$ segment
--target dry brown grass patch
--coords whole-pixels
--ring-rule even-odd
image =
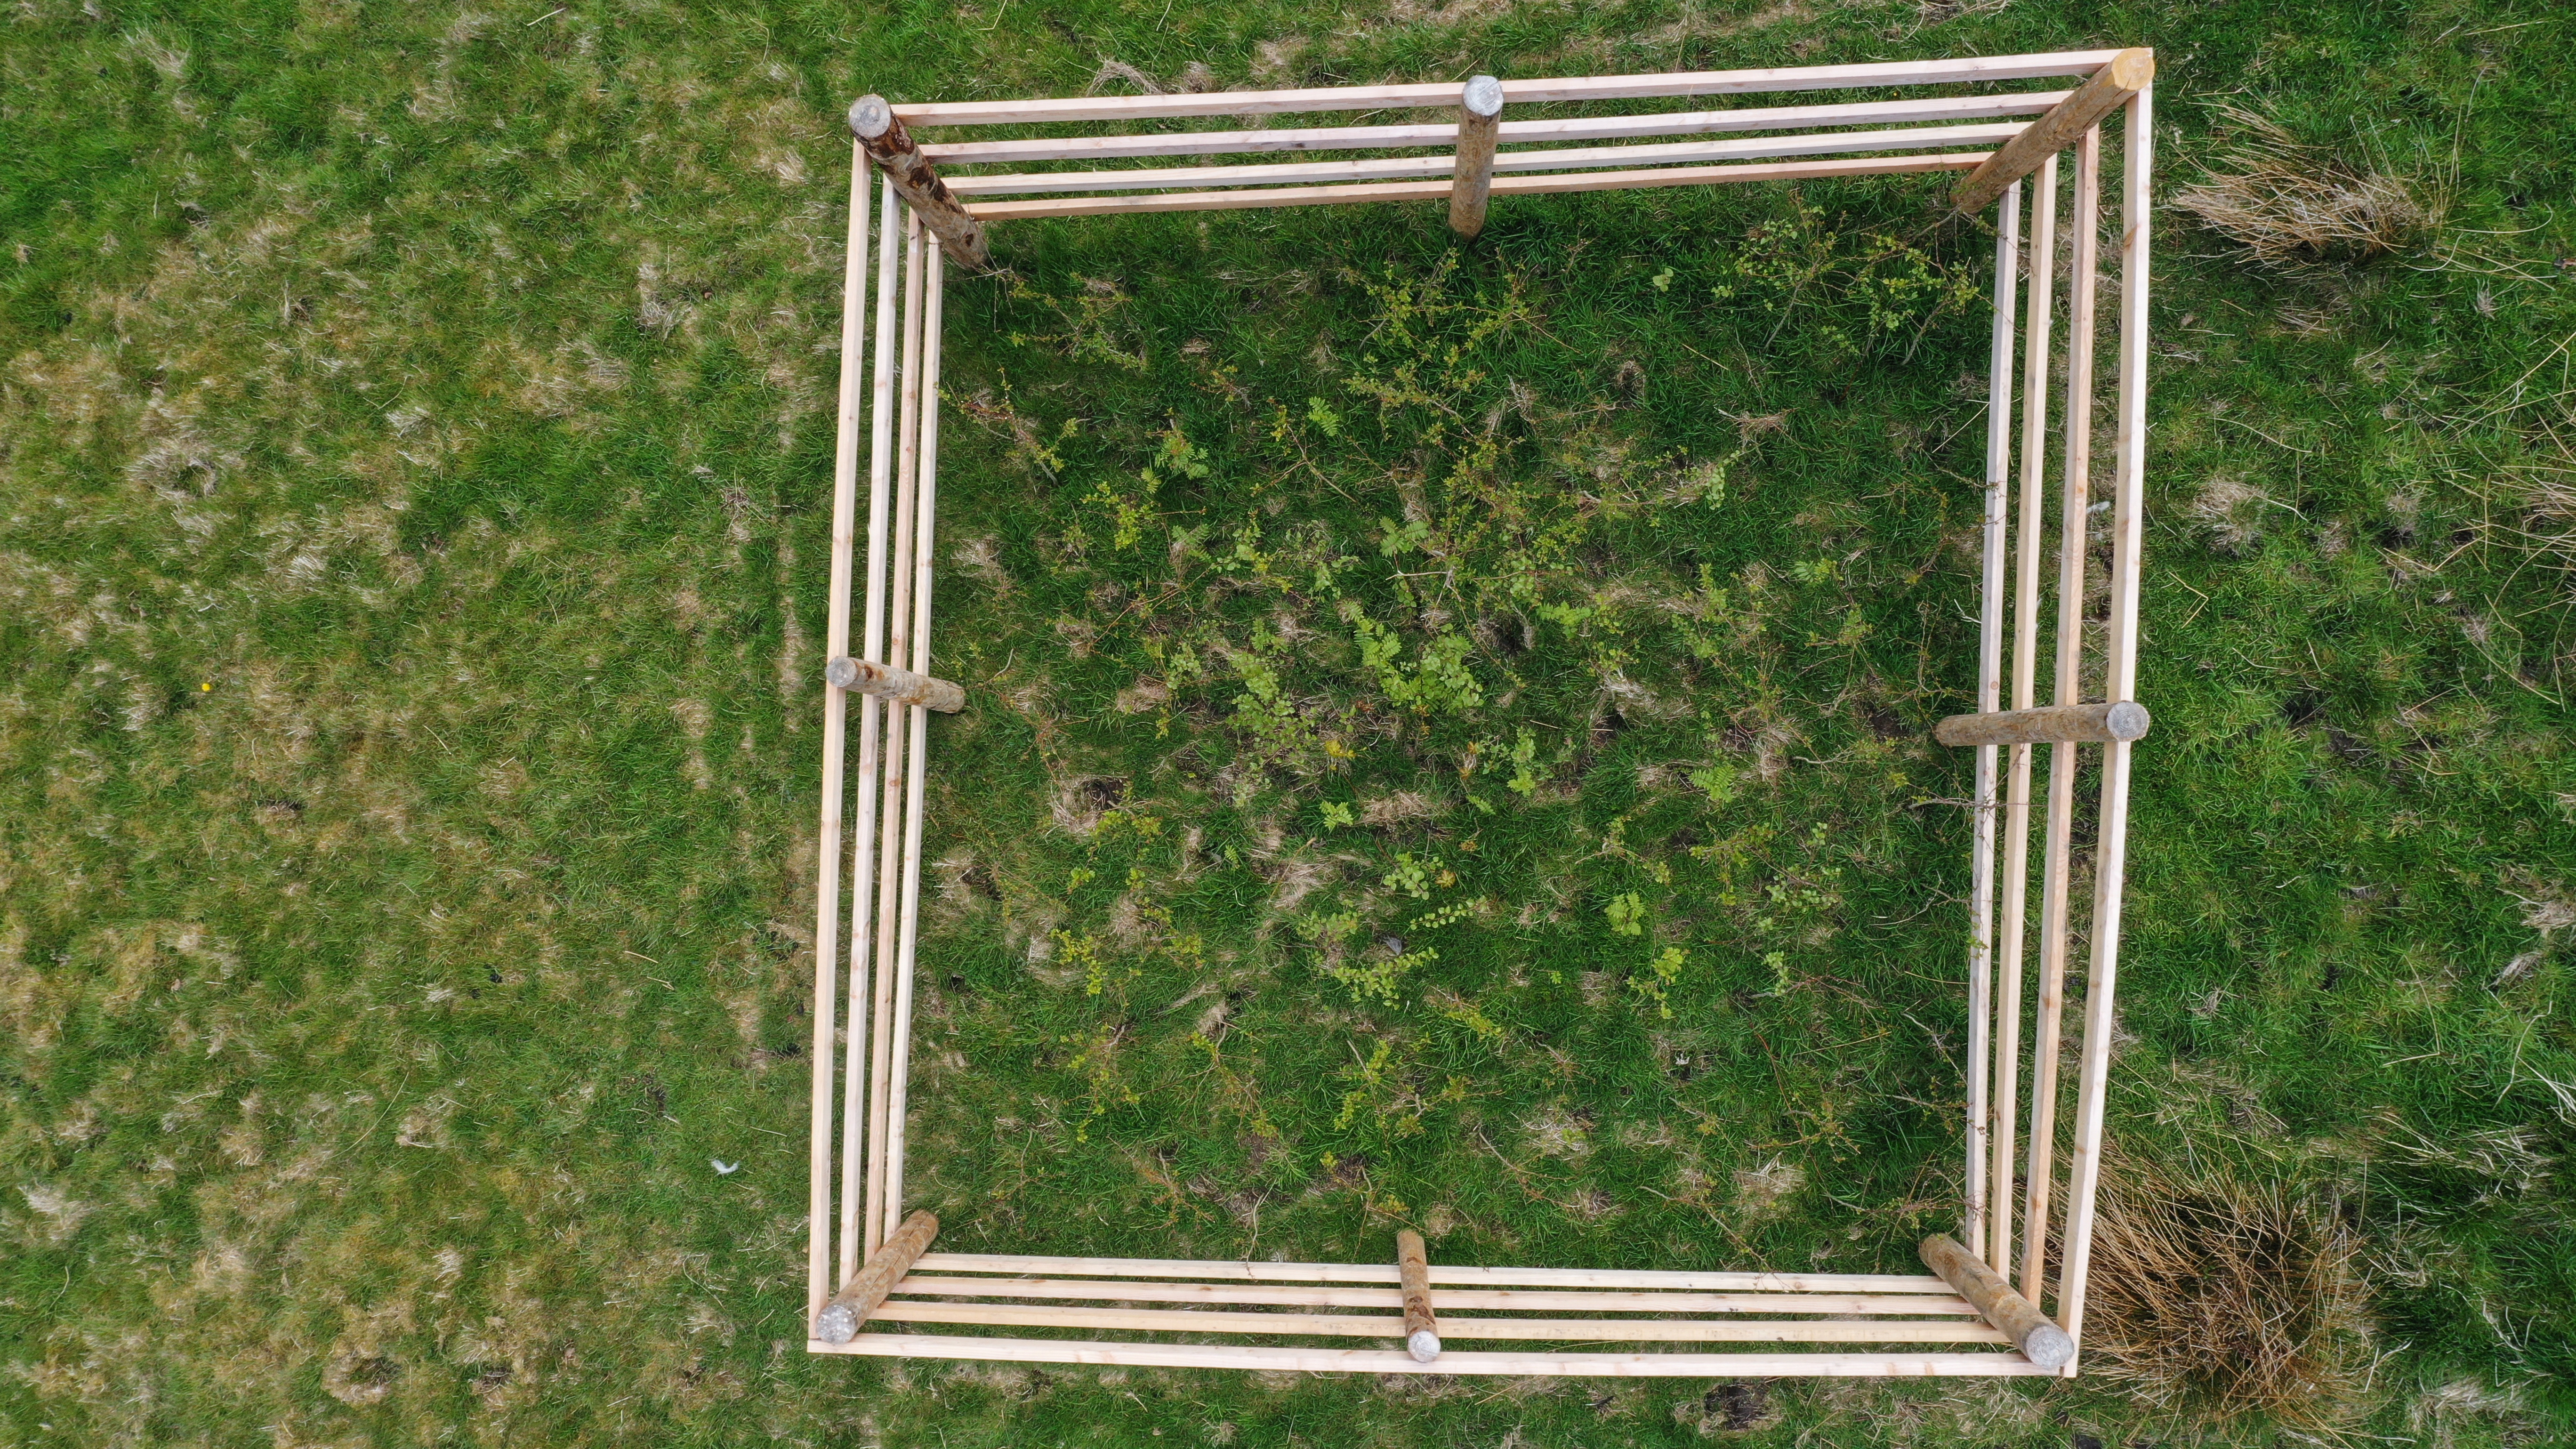
[[[2196,184],[2175,195],[2173,203],[2236,242],[2255,260],[2296,268],[2326,262],[2358,262],[2420,246],[2439,225],[2442,207],[2406,178],[2354,168],[2324,148],[2299,141],[2277,122],[2233,107],[2220,110],[2235,132]]]
[[[2105,1375],[2135,1384],[2140,1398],[2159,1409],[2215,1422],[2257,1414],[2291,1426],[2322,1427],[2346,1420],[2358,1407],[2368,1361],[2366,1291],[2356,1259],[2362,1245],[2327,1206],[2291,1194],[2277,1184],[2256,1186],[2213,1174],[2184,1176],[2129,1158],[2112,1158],[2102,1177],[2086,1303],[2085,1344]]]

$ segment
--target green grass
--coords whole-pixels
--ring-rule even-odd
[[[1805,63],[2149,42],[2161,51],[2160,191],[2198,178],[2224,101],[2447,198],[2433,241],[2370,266],[2263,270],[2172,209],[2160,214],[2138,788],[2111,1132],[2133,1152],[2327,1201],[2366,1239],[2378,1361],[2353,1429],[2430,1444],[2543,1444],[2576,1432],[2576,1202],[2555,1163],[2576,1146],[2568,586],[2515,491],[2565,409],[2575,125],[2566,25],[2544,6],[1691,6],[735,8],[41,4],[0,31],[0,1188],[0,1438],[10,1443],[1685,1444],[1745,1397],[1706,1382],[1360,1381],[809,1360],[799,1345],[819,673],[849,98],[1076,93],[1104,59],[1236,85]],[[1985,236],[1943,218],[1932,179],[1507,201],[1465,250],[1421,207],[1014,224],[994,233],[1006,279],[959,279],[950,304],[937,658],[975,702],[935,732],[910,1179],[953,1248],[1377,1259],[1411,1222],[1451,1261],[1907,1268],[1955,1199],[1967,765],[1924,734],[1969,698]],[[1771,1384],[1755,1443],[2272,1442],[2262,1422],[2179,1429],[2102,1375],[2063,1385]]]

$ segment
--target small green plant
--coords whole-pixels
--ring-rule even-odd
[[[1639,894],[1632,891],[1613,896],[1605,907],[1605,914],[1615,934],[1635,936],[1641,934],[1646,908]]]
[[[1688,960],[1687,954],[1681,947],[1665,947],[1651,959],[1645,969],[1630,978],[1630,988],[1655,1003],[1659,1017],[1670,1020],[1674,1014],[1669,1002],[1669,990],[1678,980]]]
[[[1326,801],[1319,804],[1321,822],[1326,829],[1335,829],[1352,826],[1356,823],[1351,805],[1342,802]]]

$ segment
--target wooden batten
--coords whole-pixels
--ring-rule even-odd
[[[1504,1341],[1578,1343],[1969,1343],[2010,1344],[2009,1336],[1982,1320],[1848,1319],[1497,1318],[1452,1316],[1440,1322],[1446,1342]],[[1098,1308],[1049,1303],[923,1302],[890,1297],[869,1315],[870,1322],[1113,1330],[1178,1334],[1222,1334],[1279,1338],[1312,1336],[1393,1339],[1405,1336],[1405,1317],[1380,1313],[1310,1313],[1254,1310]]]
[[[813,1334],[825,1343],[848,1343],[935,1237],[939,1226],[937,1216],[926,1211],[913,1212],[875,1251],[847,1284],[813,1317]]]
[[[1988,153],[1945,153],[1931,155],[1816,159],[1780,163],[1496,176],[1488,189],[1492,195],[1525,195],[1869,175],[1965,170],[1984,162]],[[973,216],[986,221],[1176,210],[1203,211],[1372,202],[1446,200],[1452,188],[1448,180],[1117,196],[1084,196],[981,203],[967,208]]]
[[[2008,1336],[2034,1365],[2053,1372],[2071,1360],[2075,1349],[2072,1338],[2017,1292],[1983,1260],[1946,1235],[1934,1235],[1923,1239],[1918,1250],[1924,1262],[1960,1292],[1988,1322]]]
[[[903,123],[883,97],[871,94],[860,98],[849,110],[848,123],[861,146],[927,228],[936,236],[943,251],[960,264],[981,270],[990,268],[989,248],[981,227],[950,194],[931,161],[913,141]]]
[[[1505,103],[1580,102],[1996,82],[2051,77],[2089,77],[2123,53],[2114,49],[1996,57],[1502,81]],[[909,125],[1002,125],[1446,107],[1455,103],[1455,87],[1436,83],[1271,90],[908,104],[900,112]]]
[[[825,668],[826,680],[836,687],[868,694],[898,707],[919,705],[943,713],[955,713],[963,708],[966,694],[960,684],[895,666],[841,656],[828,661]]]
[[[1479,75],[1468,81],[1462,89],[1450,202],[1450,227],[1461,238],[1473,239],[1483,228],[1493,173],[1503,95],[1500,82],[1490,75]]]
[[[1870,1295],[1443,1289],[1438,1300],[1445,1308],[1522,1311],[1714,1313],[1796,1313],[1930,1316],[1974,1316],[1977,1310],[1953,1292],[1930,1295]],[[976,1279],[916,1273],[896,1291],[907,1296],[1023,1298],[1120,1303],[1214,1303],[1301,1307],[1368,1308],[1400,1313],[1404,1304],[1400,1284],[1377,1287],[1063,1279]]]
[[[1500,146],[1703,134],[1811,130],[1856,126],[1905,127],[1929,121],[1958,121],[2041,115],[2073,94],[2070,90],[1995,95],[1511,121],[1498,123]],[[1105,160],[1128,157],[1455,148],[1457,125],[1445,123],[1114,135],[920,144],[922,154],[943,165]],[[945,182],[956,192],[974,178],[948,175]]]
[[[1459,1287],[1545,1287],[1566,1290],[1588,1288],[1716,1292],[1938,1295],[1948,1292],[1945,1282],[1929,1275],[1561,1268],[1434,1264],[1427,1269],[1432,1284]],[[1392,1264],[1074,1257],[1070,1256],[933,1252],[924,1256],[916,1271],[941,1274],[981,1273],[1056,1278],[1101,1277],[1125,1279],[1179,1278],[1217,1281],[1389,1285],[1400,1282],[1399,1270]]]
[[[2010,123],[1821,133],[1654,144],[1488,153],[1480,169],[1489,190],[1491,175],[1767,159],[1845,153],[1936,149],[1947,146],[2001,144],[2019,133]],[[968,176],[950,181],[954,193],[972,197],[1101,191],[1186,190],[1190,188],[1322,184],[1409,180],[1457,172],[1457,157],[1425,156],[1268,164],[1234,164]]]
[[[1934,727],[1934,738],[1941,744],[1960,747],[1982,747],[2052,743],[2087,743],[2128,742],[2144,737],[2152,723],[2151,714],[2143,704],[2125,700],[1972,713],[1946,717]]]
[[[1999,198],[2007,186],[2036,171],[2043,160],[2073,145],[2094,125],[2148,87],[2156,70],[2153,50],[2133,47],[2119,52],[2076,91],[1960,182],[1953,196],[1954,210],[1971,216]]]
[[[1848,1353],[1836,1352],[1604,1353],[1523,1351],[1444,1354],[1439,1372],[1459,1375],[1725,1378],[2029,1376],[2050,1374],[2017,1353],[1973,1352]],[[1401,1350],[1310,1348],[1263,1345],[1200,1345],[1142,1342],[1099,1342],[892,1334],[861,1334],[841,1345],[809,1340],[808,1351],[853,1355],[1145,1367],[1193,1367],[1300,1372],[1420,1373],[1422,1367]]]

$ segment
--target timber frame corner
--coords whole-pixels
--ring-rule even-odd
[[[2129,49],[1779,69],[1147,96],[895,104],[871,94],[856,105],[830,569],[815,976],[807,1349],[818,1353],[1115,1365],[1528,1375],[2074,1375],[2079,1358],[2113,1022],[2131,749],[2149,723],[2135,696],[2144,461],[2152,51]],[[1938,741],[1977,752],[1966,964],[1965,1190],[1958,1232],[1923,1241],[1924,1275],[1435,1265],[1410,1231],[1379,1264],[1183,1261],[929,1252],[937,1219],[903,1211],[904,1139],[929,713],[961,708],[965,690],[932,674],[929,641],[944,263],[988,267],[987,226],[1018,219],[1413,200],[1447,202],[1452,228],[1473,238],[1495,196],[1916,172],[1956,172],[1955,209],[1994,212],[1995,250],[1977,711],[1940,722]],[[2115,439],[2106,504],[2090,500],[2103,124],[2117,112],[2121,138]],[[2102,750],[2072,1140],[2060,1160],[2061,1030],[2070,950],[2076,777],[2085,747]],[[2026,1004],[2035,745],[2052,750],[2040,834],[2036,997]],[[2046,490],[2060,247],[2068,272],[2055,508]],[[1837,91],[1834,103],[1662,112],[1622,102]],[[2110,507],[2108,605],[2087,613],[2087,518]],[[2055,518],[2053,703],[2036,702],[2050,514]],[[915,142],[911,127],[1047,130],[1107,121],[1108,133]],[[1124,158],[1338,152],[1361,159],[1101,167]],[[868,458],[864,614],[852,647],[861,429]],[[1269,117],[1358,111],[1410,113],[1407,123],[1269,128]],[[876,199],[873,367],[865,367],[872,171],[885,179]],[[1236,117],[1234,130],[1174,130],[1137,123]],[[1565,148],[1552,143],[1672,136],[1681,142]],[[2046,78],[2079,82],[2068,90],[1997,89]],[[846,769],[856,703],[856,781]],[[844,1008],[850,1049],[835,1071]]]

